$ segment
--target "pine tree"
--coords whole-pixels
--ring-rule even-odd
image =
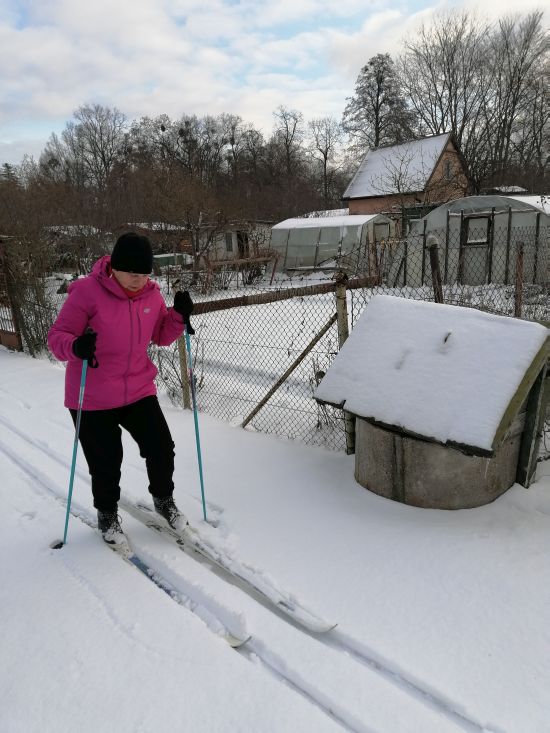
[[[354,96],[350,97],[343,115],[343,126],[357,149],[375,148],[404,142],[415,137],[415,115],[408,109],[403,91],[391,56],[386,53],[373,56],[361,70],[356,82]]]

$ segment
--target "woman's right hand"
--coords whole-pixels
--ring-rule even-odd
[[[85,333],[74,340],[72,347],[73,352],[78,358],[88,361],[91,367],[97,366],[97,361],[95,358],[97,333],[88,328]]]

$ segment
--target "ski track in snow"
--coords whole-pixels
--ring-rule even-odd
[[[217,612],[218,608],[213,609],[201,603],[206,597],[204,593],[197,589],[200,600],[198,601],[192,597],[193,585],[182,580],[183,589],[174,587],[162,574],[159,569],[144,562],[135,554],[136,561],[127,560],[150,581],[174,601],[198,617],[217,635],[227,626],[220,620]],[[0,451],[14,464],[28,476],[45,489],[48,495],[66,507],[66,500],[58,494],[50,479],[42,472],[19,458],[19,456],[4,443],[0,441]],[[73,500],[70,513],[95,531],[97,526],[91,517],[91,513],[80,506]],[[41,496],[45,495],[34,485],[29,483],[29,488]],[[232,615],[229,610],[223,608],[224,622]],[[100,599],[99,595],[88,583],[88,588],[96,598]],[[241,625],[237,619],[231,624],[235,629]],[[71,574],[78,580],[79,578],[74,570]],[[109,612],[109,618],[114,619],[113,613]],[[79,581],[86,582],[81,576]],[[0,418],[0,422],[6,424],[4,420]]]
[[[467,733],[504,733],[499,729],[485,725],[471,718],[451,699],[417,680],[393,662],[382,657],[362,642],[337,629],[324,634],[310,632],[250,594],[257,602],[304,634],[332,649],[352,658],[359,664],[378,674],[399,691],[433,711],[442,715]],[[300,673],[289,668],[285,661],[263,642],[251,639],[237,651],[250,661],[259,660],[263,668],[303,697],[351,733],[377,733],[316,687],[301,677]],[[192,598],[182,597],[164,577],[162,563],[148,554],[149,579],[173,599],[207,623],[197,606],[218,618],[215,611],[196,603]],[[46,489],[53,498],[65,505],[67,501],[58,494],[50,479],[36,467],[23,460],[1,441],[0,450],[25,473]],[[11,433],[38,450],[68,471],[70,467],[68,461],[45,442],[31,438],[10,421],[0,415],[0,421]],[[133,641],[138,641],[119,622],[112,610],[108,608],[98,591],[72,570],[78,580],[86,585],[98,602],[103,604],[105,612],[123,633],[130,634]],[[95,524],[88,511],[73,501],[71,514],[95,529]],[[88,474],[77,469],[75,473],[84,481],[89,480]],[[212,505],[216,512],[223,513],[223,508]],[[43,496],[42,492],[31,486],[33,490]],[[227,626],[219,620],[220,626]],[[226,613],[232,612],[226,607]]]

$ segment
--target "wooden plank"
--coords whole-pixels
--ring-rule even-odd
[[[313,348],[316,344],[327,332],[337,319],[337,314],[334,314],[327,323],[294,361],[257,405],[249,414],[241,424],[243,428],[249,423],[268,401],[271,397],[290,375],[298,365],[302,362],[305,357]]]
[[[545,389],[548,371],[546,362],[531,390],[528,401],[525,425],[521,443],[516,477],[516,481],[526,488],[530,486],[535,474],[539,447],[545,415],[547,390]]]
[[[515,394],[510,401],[505,411],[495,434],[492,447],[494,451],[500,445],[524,402],[528,396],[548,358],[550,345],[550,338],[549,336],[534,358],[530,366],[525,373],[523,378],[518,387]]]
[[[242,296],[212,301],[197,302],[194,306],[194,315],[196,315],[243,306],[265,304],[294,298],[335,292],[335,282],[328,282],[315,285],[259,294]],[[347,290],[365,287],[375,287],[380,284],[380,278],[368,276],[349,280],[346,285]]]

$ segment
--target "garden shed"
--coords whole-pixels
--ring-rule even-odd
[[[488,195],[466,197],[450,201],[434,209],[423,218],[414,222],[408,235],[397,251],[389,273],[389,284],[417,287],[430,281],[430,272],[426,265],[426,242],[429,235],[435,236],[438,243],[443,284],[481,285],[495,283],[508,285],[514,282],[517,253],[522,249],[524,283],[541,284],[548,280],[550,237],[550,201],[540,196],[514,196]]]
[[[340,260],[344,257],[349,257],[350,261],[366,260],[365,273],[374,275],[380,266],[383,246],[394,234],[394,221],[382,214],[349,215],[294,218],[288,219],[277,224],[271,229],[271,248],[279,252],[279,268],[286,271],[320,269],[324,264],[330,266],[329,261]]]
[[[527,487],[533,478],[544,411],[545,382],[549,350],[548,329],[539,324],[462,307],[377,295],[371,300],[316,390],[316,400],[341,407],[356,417],[355,480],[379,495],[417,506],[444,509],[469,508],[489,503],[518,481]]]

